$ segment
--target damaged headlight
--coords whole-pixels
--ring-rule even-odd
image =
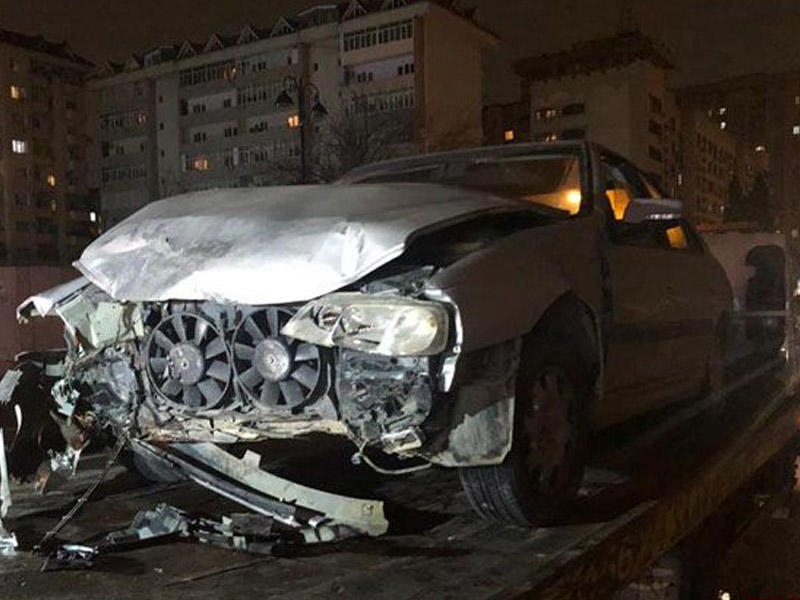
[[[437,354],[445,350],[448,334],[448,315],[444,307],[439,303],[387,296],[370,296],[358,293],[341,293],[330,295],[308,303],[283,327],[281,334],[321,346],[337,346],[366,352],[393,356],[420,356]]]

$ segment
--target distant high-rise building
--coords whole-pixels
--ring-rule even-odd
[[[0,143],[0,261],[7,264],[40,263],[67,263],[74,259],[95,234],[98,211],[98,193],[90,188],[91,175],[86,161],[90,140],[87,134],[87,101],[83,82],[93,66],[89,62],[73,53],[66,43],[51,43],[40,37],[0,30],[0,117],[3,133]]]
[[[761,213],[768,213],[768,220],[779,226],[783,224],[795,228],[800,226],[800,73],[753,74],[685,88],[677,91],[682,105],[706,113],[718,126],[736,135],[747,143],[749,152],[769,155],[769,177],[770,199],[764,206],[756,207]]]
[[[766,175],[769,168],[767,152],[761,150],[757,151],[741,139],[724,128],[704,111],[686,107],[681,110],[678,197],[683,199],[688,214],[695,223],[718,225],[724,221],[739,220],[756,220],[753,215],[743,211],[741,206],[752,191],[759,173]],[[732,198],[732,186],[738,186],[739,198]]]
[[[496,38],[476,24],[473,11],[455,11],[449,2],[393,0],[378,2],[353,0],[348,3],[315,6],[291,17],[282,17],[269,29],[246,27],[233,36],[213,35],[203,44],[189,42],[156,48],[121,64],[108,63],[90,85],[97,97],[96,131],[102,183],[102,202],[105,225],[111,225],[150,201],[190,190],[297,182],[301,156],[301,128],[306,137],[306,162],[313,162],[321,148],[336,147],[345,152],[367,143],[393,144],[407,153],[481,144],[482,53]],[[324,106],[301,124],[297,93],[287,78],[302,81],[309,115],[319,105]],[[381,152],[360,148],[360,157],[381,156]],[[326,137],[341,136],[338,144],[326,145]],[[361,128],[349,140],[348,124]],[[392,129],[390,137],[379,129]]]
[[[527,58],[516,63],[515,70],[523,81],[524,94],[531,98],[530,135],[532,141],[548,141],[586,138],[606,146],[630,159],[647,172],[670,194],[674,193],[677,183],[677,128],[678,114],[674,98],[667,88],[667,72],[673,67],[665,52],[651,39],[636,31],[625,31],[610,37],[579,43],[564,51]]]

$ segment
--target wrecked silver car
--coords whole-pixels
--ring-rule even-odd
[[[322,432],[350,438],[360,457],[379,470],[380,452],[410,461],[399,473],[427,464],[460,468],[465,490],[479,514],[525,525],[543,519],[578,489],[591,432],[722,385],[721,334],[731,302],[725,274],[681,214],[679,202],[662,199],[655,185],[631,164],[601,147],[577,143],[505,147],[406,159],[362,168],[335,185],[217,190],[189,194],[155,202],[105,233],[87,248],[75,266],[85,277],[29,299],[19,307],[19,319],[56,314],[64,321],[68,346],[61,376],[51,390],[56,413],[86,440],[99,430],[154,444],[230,444]]]

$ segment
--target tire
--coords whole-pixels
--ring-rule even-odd
[[[582,352],[570,342],[574,335],[547,331],[528,338],[523,348],[516,382],[514,432],[511,450],[501,465],[460,469],[460,479],[472,507],[481,517],[525,527],[550,524],[559,518],[576,497],[583,476],[589,433],[588,402],[591,392],[593,370]]]
[[[170,463],[166,461],[153,456],[141,454],[134,451],[132,455],[132,463],[135,470],[145,479],[151,482],[158,483],[175,483],[186,479],[185,475]]]

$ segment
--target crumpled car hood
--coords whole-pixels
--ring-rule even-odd
[[[415,232],[483,211],[496,211],[519,207],[519,203],[475,191],[428,184],[302,186],[214,190],[189,194],[154,202],[109,230],[87,247],[74,266],[93,283],[117,301],[203,300],[257,305],[305,301],[336,290],[355,281],[403,253],[408,238]]]

